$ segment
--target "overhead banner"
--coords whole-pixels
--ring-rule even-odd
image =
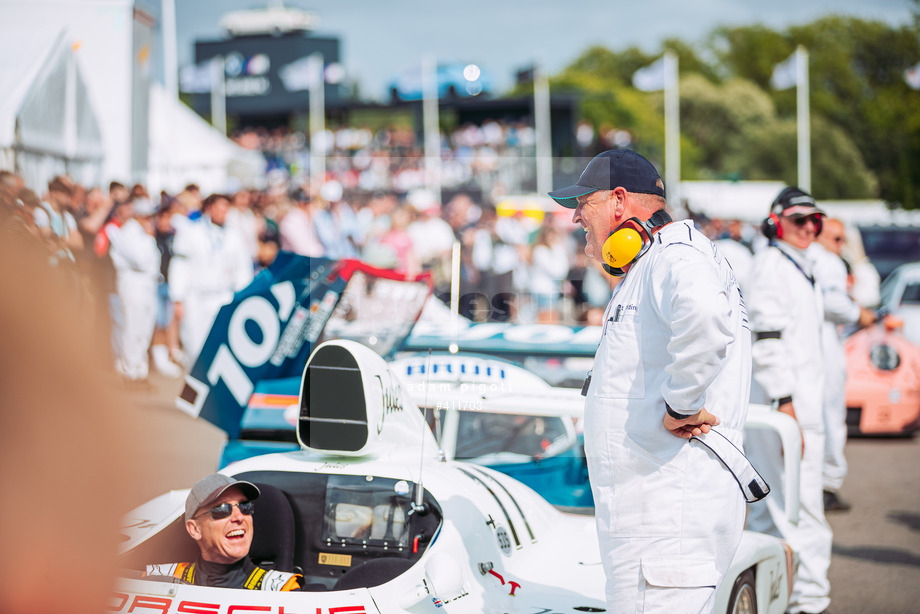
[[[196,63],[180,70],[180,91],[196,94],[193,107],[201,114],[209,114],[212,82],[209,66],[213,58],[223,59],[226,109],[228,115],[305,113],[309,103],[308,85],[310,80],[307,58],[314,53],[320,53],[323,58],[325,78],[325,97],[327,104],[334,104],[342,99],[340,82],[341,76],[338,39],[313,37],[299,33],[280,36],[249,36],[220,41],[200,41],[196,43]]]

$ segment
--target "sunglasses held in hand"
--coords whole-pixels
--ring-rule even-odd
[[[233,506],[237,506],[241,514],[246,515],[252,515],[254,510],[254,503],[251,501],[244,501],[237,503],[223,503],[195,516],[197,518],[205,514],[210,514],[212,520],[220,520],[229,517],[232,513]]]

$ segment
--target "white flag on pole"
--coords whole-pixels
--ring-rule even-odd
[[[665,87],[665,58],[663,56],[653,63],[636,71],[633,76],[632,80],[634,88],[644,91],[650,92],[663,90]]]
[[[211,69],[209,60],[199,64],[185,66],[179,72],[179,88],[181,92],[194,94],[203,93],[208,93],[212,90],[211,75]]]
[[[904,71],[904,78],[909,87],[915,90],[920,90],[920,61],[918,63]]]
[[[797,86],[797,53],[793,53],[790,57],[775,66],[770,81],[771,87],[778,90],[784,90]]]

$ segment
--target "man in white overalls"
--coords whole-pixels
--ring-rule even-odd
[[[790,613],[823,613],[830,604],[830,586],[828,578],[832,544],[832,531],[825,518],[822,487],[825,449],[824,395],[825,365],[821,339],[824,312],[820,282],[815,279],[812,261],[806,252],[821,230],[824,212],[818,208],[813,197],[798,188],[787,187],[778,194],[762,227],[771,247],[760,250],[754,257],[747,291],[751,326],[754,336],[752,401],[771,405],[796,420],[802,432],[804,447],[800,471],[800,516],[797,526],[788,521],[779,497],[752,506],[748,526],[752,530],[782,537],[798,554],[800,560],[788,609]],[[771,483],[782,484],[782,453],[779,445],[771,435],[751,431],[748,451]]]
[[[600,261],[609,274],[621,277],[605,314],[603,335],[586,385],[585,444],[603,562],[607,578],[607,597],[609,612],[711,612],[718,588],[739,545],[745,516],[744,499],[732,474],[709,450],[688,438],[718,431],[740,449],[749,393],[751,365],[750,338],[743,298],[730,266],[715,246],[688,222],[672,222],[665,211],[664,186],[654,166],[639,154],[623,149],[601,153],[590,162],[575,185],[549,193],[560,205],[575,209],[573,219],[587,230],[585,254]]]
[[[178,226],[173,246],[173,252],[168,271],[170,299],[174,302],[175,313],[180,322],[180,338],[191,367],[201,351],[221,307],[232,300],[235,293],[246,287],[253,279],[254,267],[251,255],[243,237],[235,229],[224,227],[229,207],[229,200],[221,194],[212,194],[202,203],[202,215],[199,219]]]

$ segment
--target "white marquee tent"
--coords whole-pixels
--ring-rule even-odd
[[[247,150],[236,144],[210,125],[185,104],[169,96],[160,85],[154,84],[151,90],[148,187],[151,193],[162,190],[175,193],[191,182],[199,185],[203,192],[230,191],[236,186],[249,187],[262,187],[265,163],[264,159],[259,152]]]
[[[131,38],[147,31],[149,24],[138,26],[132,0],[38,0],[0,5],[0,57],[7,58],[0,70],[0,168],[18,172],[30,187],[41,193],[53,175],[68,174],[84,185],[106,185],[109,181],[144,182],[152,194],[162,189],[175,192],[193,181],[205,191],[224,191],[235,186],[260,187],[265,165],[260,153],[241,149],[182,103],[167,96],[156,82],[149,87],[131,75],[149,65],[148,50],[143,41],[133,44]],[[149,108],[149,113],[132,114],[133,108]]]
[[[17,58],[14,62],[5,62],[0,74],[0,90],[5,94],[0,99],[0,167],[17,171],[30,186],[40,191],[54,174],[67,173],[81,183],[92,184],[99,182],[103,171],[104,149],[98,121],[91,104],[86,84],[65,31],[52,31],[9,26],[0,29],[0,57]]]

